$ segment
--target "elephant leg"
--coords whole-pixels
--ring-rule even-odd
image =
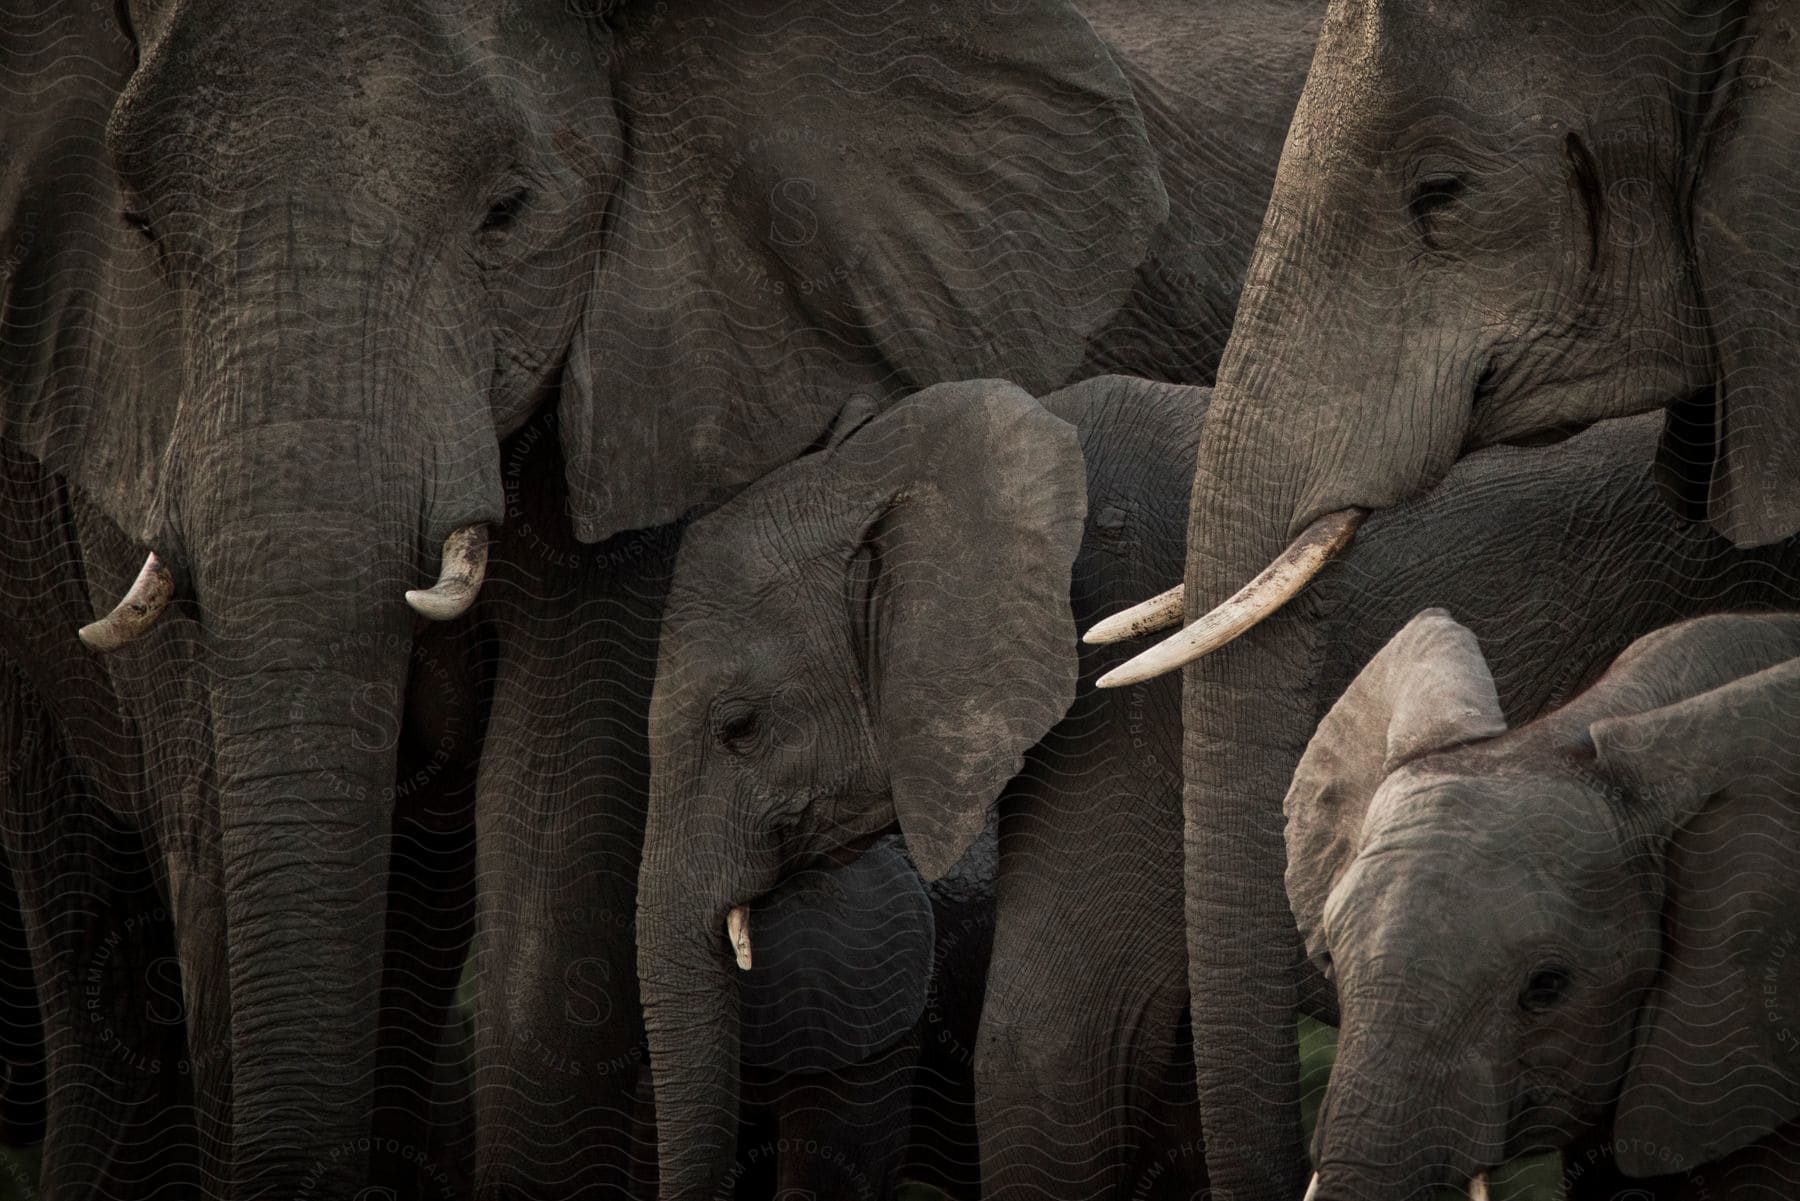
[[[195,1196],[197,1189],[190,1098],[183,1073],[185,1042],[170,926],[140,835],[100,802],[67,756],[60,734],[22,675],[0,663],[0,792],[5,798],[1,836],[14,874],[43,1022],[49,1088],[41,1174],[47,1193],[61,1198]]]
[[[447,1137],[456,1131],[455,1094],[441,1095],[440,1067],[446,1043],[451,1042],[454,999],[472,934],[474,909],[472,829],[439,829],[426,822],[397,819],[392,847],[387,929],[388,961],[384,969],[381,1036],[374,1127],[373,1178],[399,1197],[433,1201],[468,1195],[471,1168],[468,1148]],[[472,795],[473,772],[463,773],[452,789]]]
[[[457,1133],[472,1123],[468,1089],[456,1087],[456,1075],[473,1067],[444,1062],[461,1026],[454,998],[467,961],[474,920],[474,800],[481,739],[479,635],[475,622],[467,620],[428,629],[414,645],[398,748],[375,1119],[374,1178],[399,1197],[430,1199],[466,1196],[471,1184],[473,1147]]]
[[[781,1083],[778,1102],[777,1137],[774,1149],[778,1187],[776,1197],[829,1197],[855,1201],[882,1201],[894,1195],[911,1129],[911,1102],[919,1051],[917,1037],[913,1035],[864,1062],[827,1072],[795,1074]],[[753,1145],[740,1151],[740,1159],[764,1148]]]
[[[43,1139],[46,1103],[43,1029],[39,1014],[24,918],[10,868],[0,858],[0,1144],[20,1148]]]
[[[231,1065],[222,865],[217,837],[203,830],[177,850],[164,852],[164,863],[169,882],[180,990],[179,997],[158,997],[157,1004],[178,1004],[187,1025],[186,1055],[179,1065],[192,1093],[198,1167],[205,1197],[226,1197],[230,1175]]]
[[[1107,1198],[1161,1183],[1129,1177],[1150,1146],[1178,1146],[1197,1137],[1197,1128],[1180,1129],[1179,1078],[1169,1067],[1183,1049],[1180,1031],[1186,992],[1178,809],[1144,803],[1153,795],[1126,765],[1088,766],[1079,772],[1057,759],[1052,745],[1002,802],[997,923],[976,1057],[977,1111],[982,1147],[984,1196],[991,1198]],[[1143,1167],[1158,1177],[1196,1170],[1201,1158],[1190,1154]],[[1086,781],[1086,795],[1069,795],[1061,781]],[[1100,795],[1117,784],[1121,795]]]
[[[483,600],[496,631],[496,665],[477,795],[478,898],[477,1196],[536,1197],[553,1194],[627,1195],[656,1149],[633,1138],[638,1078],[646,1063],[635,946],[636,895],[649,781],[647,725],[660,616],[676,539],[670,531],[631,534],[588,548],[566,539],[560,502],[534,508],[530,496],[508,507],[514,521],[493,548]],[[555,443],[542,441],[516,479],[557,478],[559,470],[536,462]]]

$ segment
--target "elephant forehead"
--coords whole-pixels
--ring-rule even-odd
[[[179,7],[166,34],[150,50],[122,99],[110,132],[114,150],[128,174],[145,187],[172,187],[197,202],[230,203],[230,190],[266,189],[282,181],[266,177],[291,165],[297,186],[402,205],[433,202],[484,169],[507,148],[500,105],[474,102],[489,95],[477,57],[457,50],[458,41],[410,6],[319,5],[195,5]],[[370,21],[372,10],[385,14],[383,24]],[[260,172],[245,172],[240,164],[254,162]]]

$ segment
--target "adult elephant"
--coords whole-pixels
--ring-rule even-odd
[[[1162,605],[1191,625],[1108,682],[1126,683],[1195,659],[1273,611],[1354,527],[1359,513],[1394,505],[1436,483],[1467,450],[1626,413],[1668,408],[1659,473],[1677,496],[1738,545],[1766,544],[1800,529],[1800,287],[1792,270],[1800,221],[1800,91],[1784,5],[1542,4],[1485,10],[1338,0],[1331,5],[1290,132],[1197,461],[1184,601]],[[1304,1185],[1291,1012],[1301,950],[1279,886],[1283,853],[1278,803],[1301,745],[1279,715],[1297,705],[1307,669],[1299,623],[1276,616],[1233,645],[1191,665],[1185,677],[1188,895],[1197,1067],[1218,1185],[1242,1201],[1292,1197]]]
[[[350,1195],[366,1179],[391,870],[402,744],[480,691],[438,671],[424,622],[456,619],[477,596],[489,529],[504,521],[499,441],[554,400],[562,472],[542,480],[580,543],[672,519],[795,455],[820,435],[847,393],[885,394],[971,370],[1054,384],[1073,369],[1084,337],[1117,306],[1164,204],[1127,86],[1084,21],[1049,0],[951,20],[878,6],[516,3],[476,12],[416,4],[284,3],[250,9],[216,0],[132,0],[114,11],[33,1],[6,14],[0,433],[73,488],[100,544],[91,579],[117,578],[119,544],[149,553],[125,602],[85,631],[97,650],[139,639],[167,605],[187,626],[209,744],[191,784],[216,807],[216,873],[170,860],[170,881],[218,886],[223,966],[186,976],[191,1020],[229,1029],[229,1196]],[[516,749],[530,736],[502,663],[486,740]],[[57,1180],[72,1148],[52,1145],[46,1173]],[[140,693],[125,703],[153,720],[159,697]]]

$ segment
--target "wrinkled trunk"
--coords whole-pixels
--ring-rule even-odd
[[[416,553],[411,528],[370,529],[370,515],[335,509],[331,500],[375,492],[369,482],[344,480],[341,492],[306,470],[290,490],[262,477],[258,494],[221,509],[222,527],[203,540],[199,576],[213,672],[212,707],[224,871],[234,1073],[233,1197],[348,1196],[367,1181],[368,1129],[374,1076],[395,749],[411,631],[398,597]],[[309,440],[325,461],[350,452],[359,430],[316,428]],[[268,444],[227,459],[241,465],[266,460]]]
[[[680,863],[683,854],[697,854],[696,842],[674,835],[652,816],[641,873],[637,930],[640,985],[654,1081],[661,1197],[662,1201],[710,1201],[731,1195],[730,1171],[735,1157],[740,1079],[740,1023],[736,968],[723,941],[726,904],[712,900],[710,887],[695,887],[694,880],[707,878]]]
[[[1194,1049],[1213,1186],[1241,1201],[1288,1201],[1301,1195],[1308,1175],[1301,1140],[1295,1019],[1301,949],[1286,894],[1283,799],[1318,710],[1313,649],[1301,599],[1185,669],[1183,709],[1188,920]],[[1314,291],[1279,276],[1279,259],[1294,220],[1272,209],[1202,435],[1191,501],[1185,620],[1192,623],[1262,571],[1315,516],[1353,504],[1378,506],[1399,498],[1427,471],[1423,444],[1406,449],[1404,433],[1389,438],[1333,388],[1332,380],[1356,378],[1348,361],[1304,362],[1323,340],[1346,341],[1332,315],[1304,302]],[[1408,470],[1391,477],[1376,461],[1382,450],[1404,451]],[[1356,353],[1371,355],[1373,339],[1355,339]],[[1312,229],[1308,238],[1329,240],[1332,231]]]
[[[1490,1078],[1470,1058],[1448,1063],[1442,1048],[1428,1045],[1430,1034],[1411,1031],[1401,1038],[1370,1038],[1351,1033],[1341,1041],[1329,1091],[1319,1114],[1319,1201],[1370,1201],[1462,1195],[1472,1176],[1499,1162],[1503,1155],[1504,1112]],[[1396,997],[1390,1009],[1404,1010],[1405,1000]]]
[[[350,1197],[368,1182],[395,759],[413,624],[402,593],[428,577],[424,548],[453,524],[488,518],[470,500],[492,476],[492,428],[467,419],[486,406],[470,395],[463,413],[450,403],[463,393],[440,379],[441,347],[406,344],[420,335],[393,309],[392,286],[419,265],[327,252],[337,230],[287,210],[248,217],[229,296],[199,323],[213,354],[196,356],[205,372],[184,410],[177,444],[191,450],[166,481],[174,522],[192,553],[191,576],[206,635],[223,868],[233,1070],[232,1198]]]

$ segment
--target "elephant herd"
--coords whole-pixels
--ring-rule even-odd
[[[1357,1201],[1471,1192],[1520,1156],[1560,1151],[1568,1197],[1790,1197],[1800,1178],[1800,54],[1797,0],[961,0],[897,5],[880,0],[10,0],[0,30],[0,1143],[42,1143],[39,1186],[51,1198],[1191,1198]],[[1297,1021],[1338,1027],[1333,1075],[1303,1121]]]

